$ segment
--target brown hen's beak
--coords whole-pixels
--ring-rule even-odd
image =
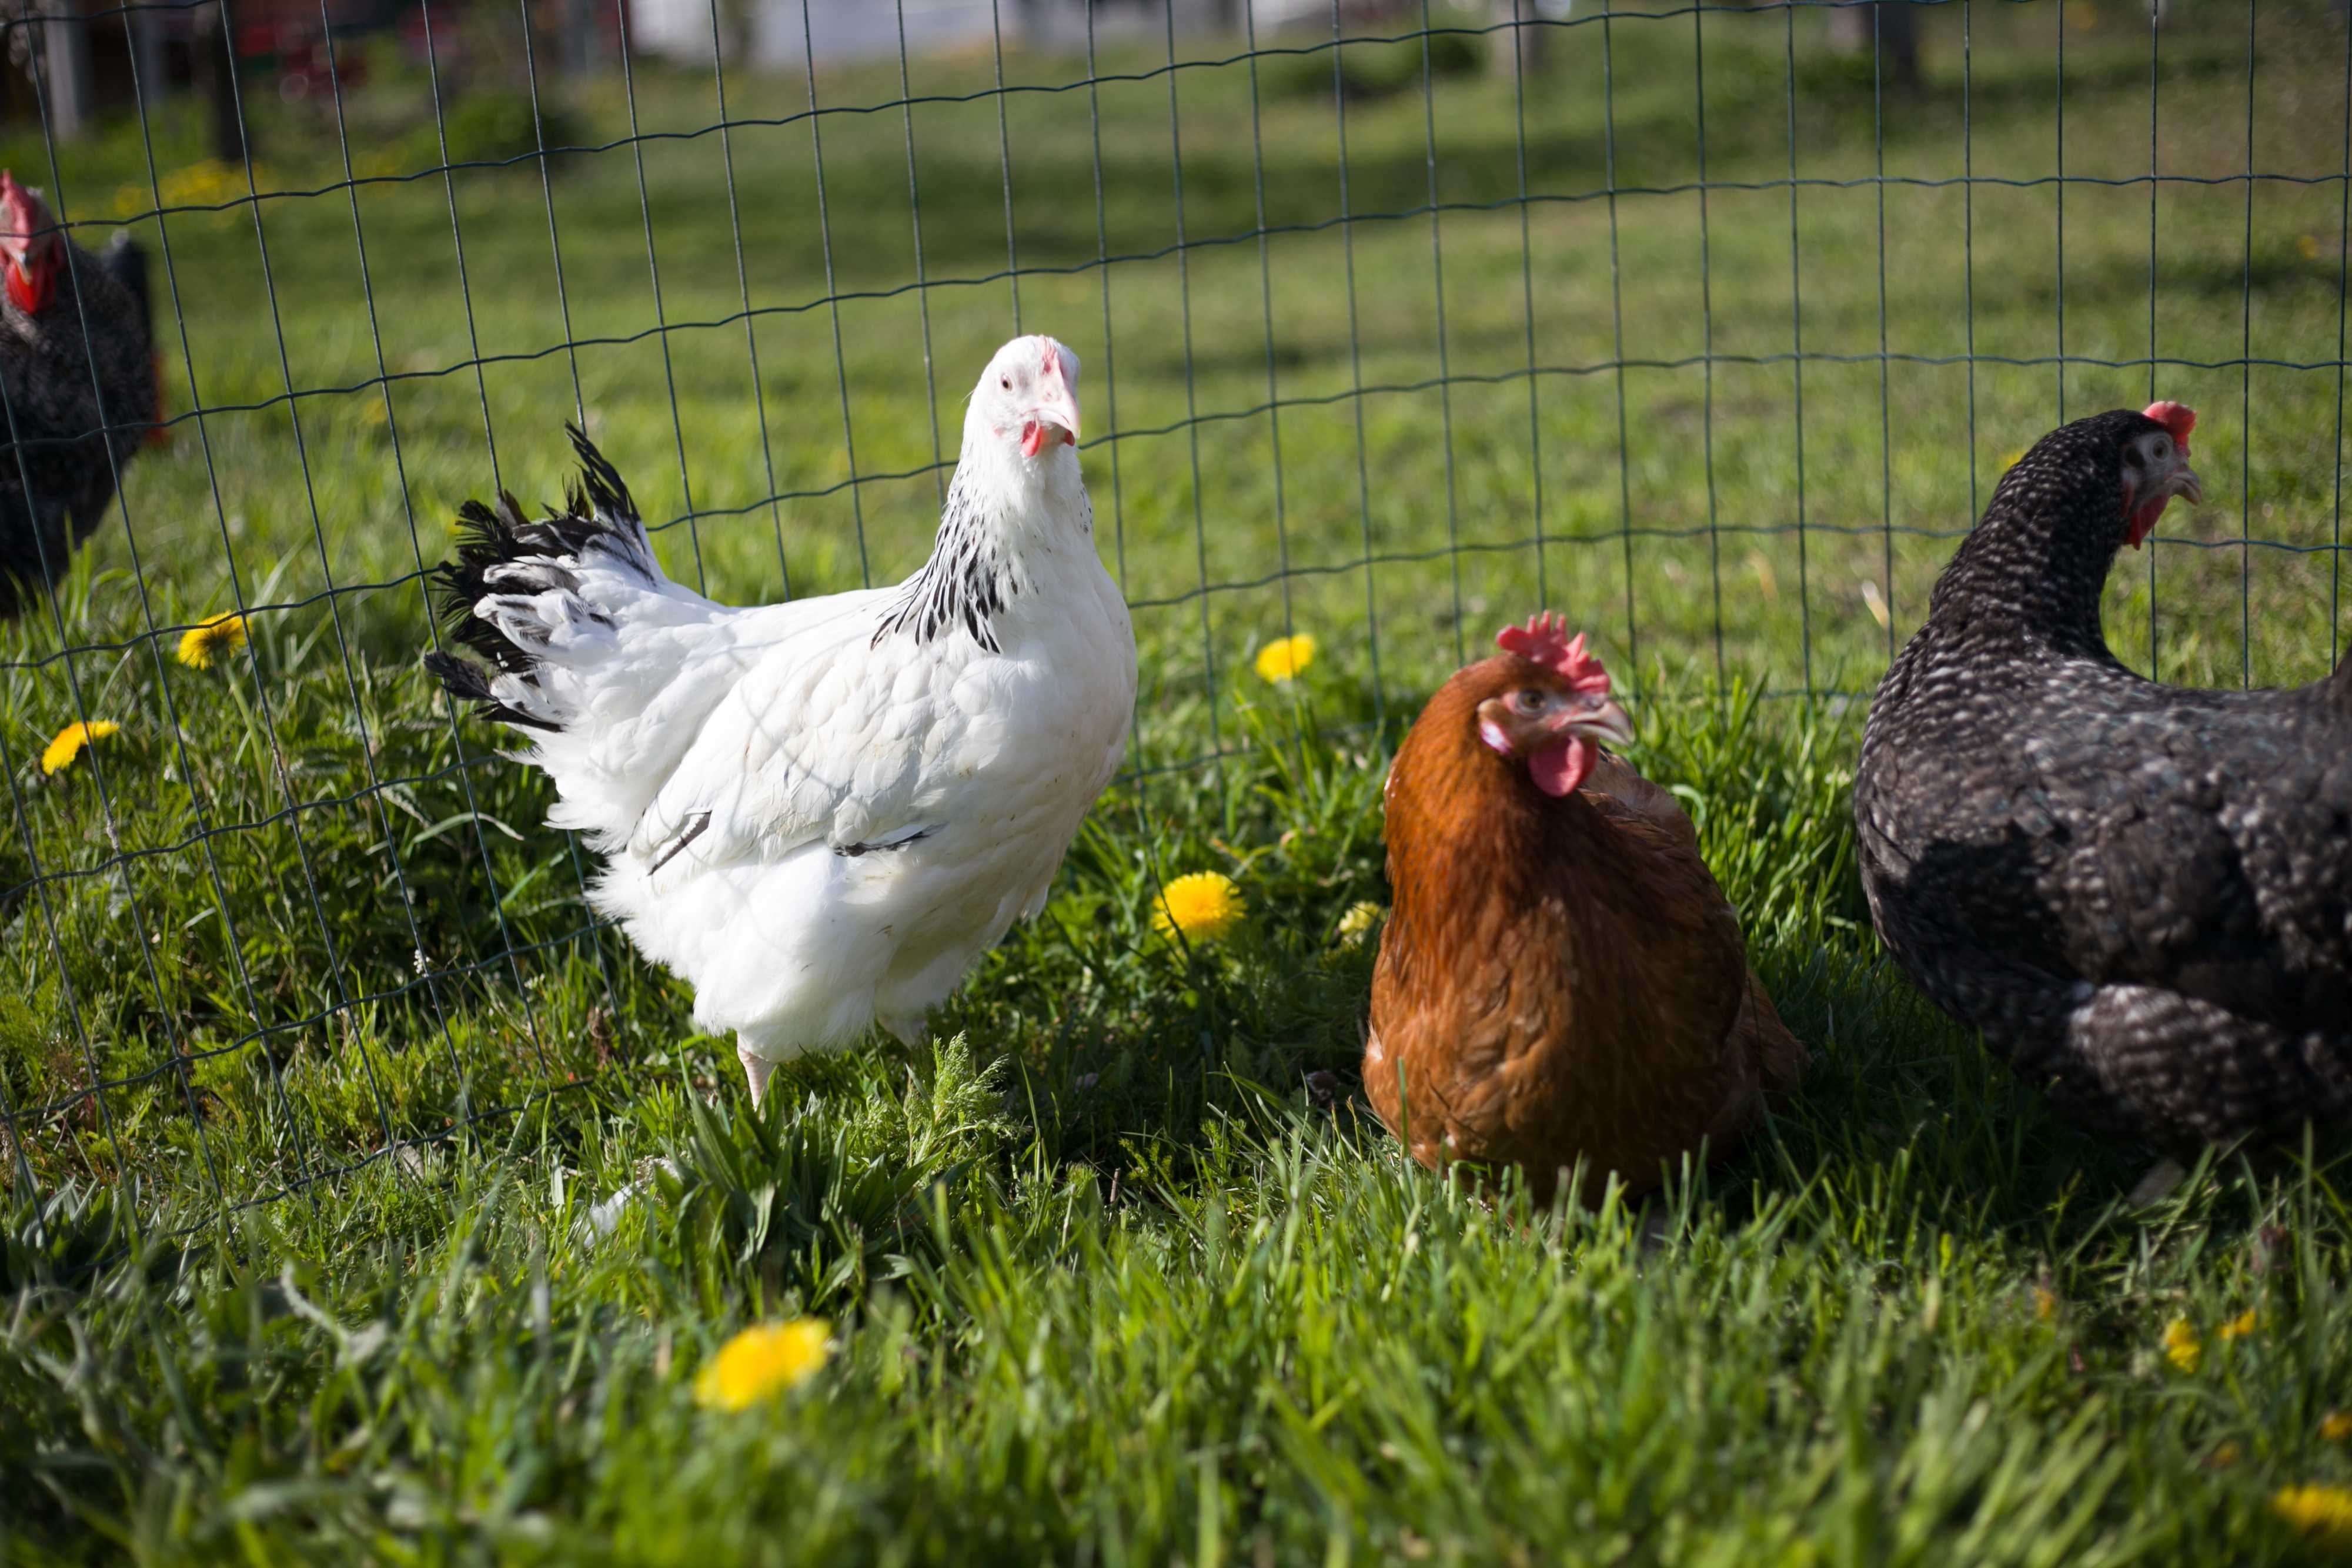
[[[1571,715],[1559,727],[1564,733],[1587,741],[1601,741],[1622,748],[1633,741],[1634,732],[1628,715],[1614,700],[1603,698],[1597,706]]]

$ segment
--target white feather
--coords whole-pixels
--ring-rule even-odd
[[[985,624],[992,650],[960,620],[921,638],[914,627],[884,628],[919,583],[755,608],[724,607],[671,582],[626,539],[562,562],[573,584],[525,592],[544,571],[476,601],[474,612],[541,661],[529,676],[499,675],[490,685],[499,701],[562,727],[537,737],[530,758],[558,786],[552,824],[584,831],[608,862],[593,895],[645,952],[694,985],[698,1024],[737,1032],[745,1052],[771,1061],[855,1042],[876,1020],[908,1037],[1015,919],[1040,910],[1068,842],[1122,760],[1137,682],[1132,632],[1124,601],[1099,561],[1075,448],[1055,444],[1027,458],[1008,435],[1000,368],[1052,342],[1027,338],[1005,346],[973,396],[944,542],[985,549],[1006,590]]]

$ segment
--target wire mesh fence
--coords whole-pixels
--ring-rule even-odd
[[[0,639],[0,768],[7,775],[0,1103],[15,1197],[134,1176],[207,1214],[294,1191],[609,1070],[677,998],[588,913],[589,858],[540,824],[545,794],[417,673],[436,641],[423,588],[459,500],[498,487],[551,499],[576,419],[632,482],[673,575],[733,602],[896,580],[928,553],[969,381],[1006,336],[1047,330],[1078,350],[1101,546],[1134,610],[1144,677],[1129,788],[1227,755],[1270,639],[1312,633],[1324,716],[1378,727],[1531,609],[1567,610],[1637,693],[1741,683],[1832,703],[1864,695],[2006,461],[2064,417],[2162,395],[2197,404],[2211,500],[2116,575],[2109,608],[2118,653],[2168,680],[2286,683],[2321,675],[2338,657],[2352,38],[2332,5],[2154,14],[2125,3],[1438,7],[1407,5],[835,6],[771,0],[589,5],[353,9],[211,3],[18,14],[6,24],[21,77],[5,156],[88,267],[117,229],[147,246],[165,445],[100,450],[119,499]],[[40,506],[34,458],[90,430],[35,428],[17,373],[5,383],[19,483]],[[100,355],[84,287],[68,358],[88,381]]]

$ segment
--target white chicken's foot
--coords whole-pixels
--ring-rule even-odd
[[[775,1063],[757,1054],[748,1046],[739,1045],[739,1057],[745,1070],[753,1107],[756,1111],[761,1105]]]
[[[2134,1208],[2147,1207],[2165,1198],[2179,1185],[2186,1174],[2185,1166],[2174,1159],[2166,1158],[2148,1170],[2129,1192],[2126,1201]]]
[[[639,1176],[608,1198],[591,1207],[583,1218],[583,1238],[591,1246],[609,1237],[616,1228],[623,1214],[651,1187],[656,1169],[677,1177],[679,1173],[675,1163],[667,1158],[658,1158],[639,1164]]]

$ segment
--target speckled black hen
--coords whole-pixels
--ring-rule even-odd
[[[41,601],[42,585],[63,576],[71,549],[95,529],[114,497],[119,475],[150,432],[159,410],[143,253],[126,233],[97,255],[70,245],[34,193],[0,171],[0,392],[5,392],[5,420],[0,422],[0,619]]]
[[[2300,690],[2205,691],[2160,686],[2128,671],[2107,650],[2099,617],[2103,582],[2121,544],[2139,545],[2172,497],[2202,497],[2187,457],[2194,413],[2168,402],[2084,419],[2045,436],[1998,485],[1984,517],[1936,584],[1928,619],[1886,674],[1866,727],[1854,794],[1864,881],[1878,932],[1915,983],[2084,1126],[2184,1153],[2200,1144],[2290,1134],[2306,1121],[2341,1122],[2352,1109],[2352,664]]]

